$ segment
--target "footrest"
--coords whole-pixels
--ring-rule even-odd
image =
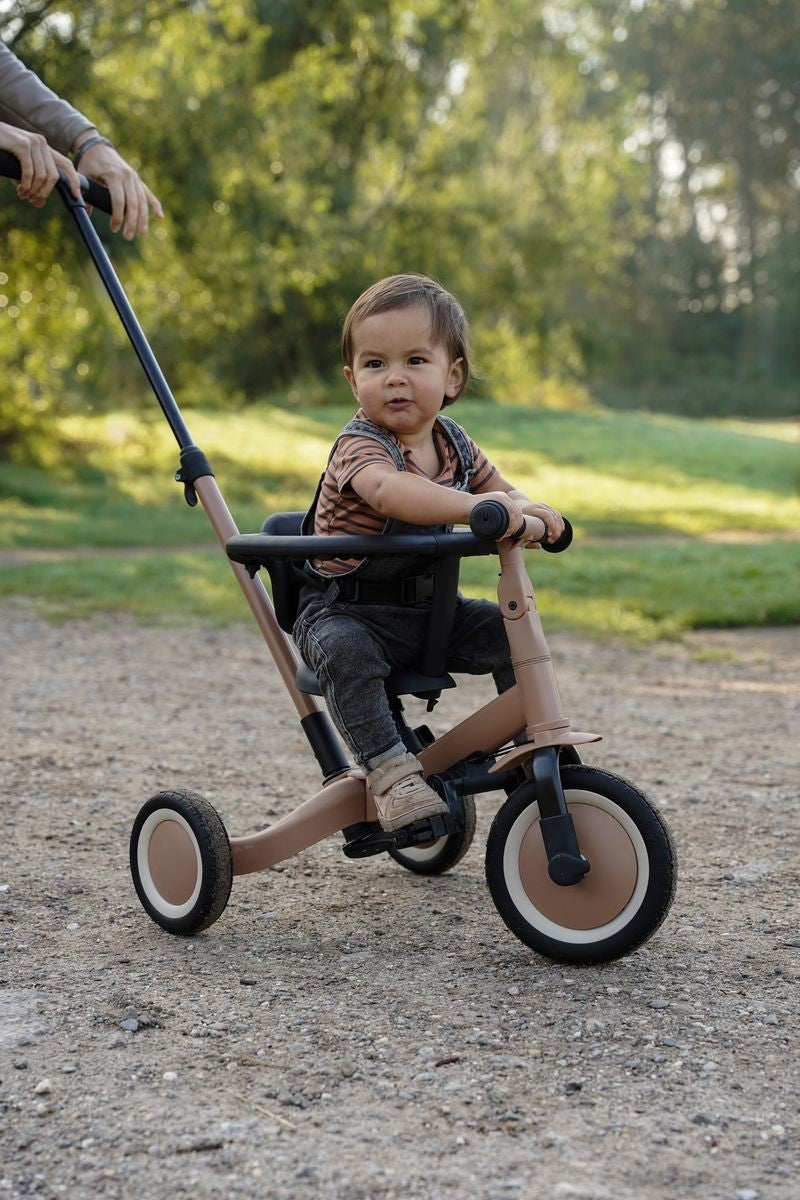
[[[403,849],[426,843],[458,831],[461,826],[450,813],[437,815],[417,821],[410,825],[391,832],[383,830],[378,822],[364,822],[351,826],[344,830],[346,841],[342,848],[344,855],[349,858],[359,858],[389,851],[393,849]]]

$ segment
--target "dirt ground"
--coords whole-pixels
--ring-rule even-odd
[[[458,1200],[796,1200],[800,1192],[797,1133],[798,783],[800,776],[800,635],[794,630],[697,635],[685,644],[638,649],[557,636],[551,642],[565,704],[575,726],[606,733],[585,758],[632,778],[662,808],[677,843],[680,867],[677,900],[658,935],[629,958],[599,967],[567,968],[536,956],[509,934],[492,905],[483,878],[483,846],[498,798],[480,796],[478,835],[465,861],[444,877],[417,878],[383,857],[348,862],[334,837],[271,871],[236,879],[228,909],[210,930],[192,939],[173,938],[148,920],[134,894],[127,863],[129,829],[140,803],[159,790],[181,786],[206,795],[233,834],[253,832],[318,789],[320,777],[256,631],[150,627],[109,619],[49,626],[21,603],[0,607],[2,681],[0,873],[0,1197],[231,1197]],[[431,723],[441,729],[489,697],[485,684],[471,681],[443,700]]]

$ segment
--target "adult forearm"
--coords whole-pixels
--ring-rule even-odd
[[[0,42],[0,119],[19,128],[42,134],[50,145],[64,154],[69,153],[78,139],[93,128],[92,122],[70,104],[60,98]]]

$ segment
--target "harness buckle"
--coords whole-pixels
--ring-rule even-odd
[[[412,604],[432,596],[433,592],[433,579],[431,575],[406,577],[400,580],[400,603],[405,604]]]

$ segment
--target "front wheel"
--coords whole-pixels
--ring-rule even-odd
[[[217,920],[226,906],[232,886],[232,858],[229,840],[223,823],[213,806],[196,793],[177,792],[160,792],[144,804],[134,821],[130,844],[130,866],[135,888],[143,906],[151,918],[164,929],[175,934],[191,934],[207,928]]]
[[[674,895],[677,867],[673,843],[661,816],[642,793],[626,780],[600,769],[579,765],[564,765],[560,772],[567,805],[573,819],[580,848],[591,864],[590,872],[577,884],[562,887],[550,880],[533,784],[527,781],[512,795],[495,816],[486,845],[486,876],[491,896],[506,926],[528,946],[551,959],[573,963],[596,963],[620,957],[646,941],[664,920]]]

